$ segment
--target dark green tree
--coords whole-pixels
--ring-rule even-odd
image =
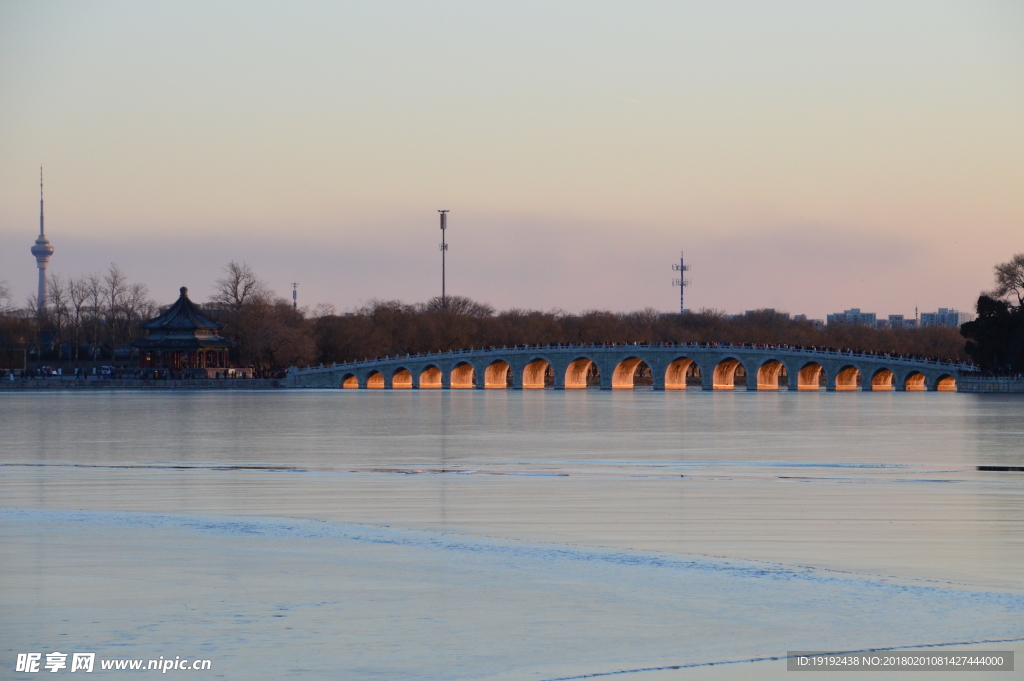
[[[992,292],[981,295],[977,302],[977,320],[961,325],[961,333],[967,340],[966,351],[972,359],[983,371],[1020,373],[1024,371],[1024,254],[1017,254],[1008,262],[995,266],[996,287]]]

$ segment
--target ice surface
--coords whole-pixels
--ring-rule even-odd
[[[14,651],[37,648],[41,640],[88,649],[102,657],[152,657],[178,655],[211,659],[230,678],[309,678],[467,679],[517,672],[526,677],[551,678],[603,671],[738,660],[775,655],[789,649],[849,649],[1024,638],[1024,595],[959,589],[765,563],[512,542],[439,532],[273,518],[54,511],[8,511],[0,513],[4,557],[0,579],[7,610],[19,613],[16,626],[5,618],[4,645]]]
[[[638,680],[783,678],[784,663],[746,660],[784,655],[787,650],[880,648],[1024,638],[1024,473],[976,470],[979,465],[1021,466],[1024,435],[1019,400],[950,394],[729,394],[299,391],[283,393],[147,393],[0,395],[0,679],[10,674],[16,652],[70,649],[132,659],[178,655],[213,659],[213,679],[545,679],[617,672]],[[982,649],[1021,649],[1019,642],[973,644]],[[644,672],[636,670],[691,664],[696,668]]]

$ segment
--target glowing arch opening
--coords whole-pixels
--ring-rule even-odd
[[[437,366],[427,366],[421,373],[419,379],[419,389],[438,389],[442,388],[442,372]]]
[[[726,358],[720,362],[715,368],[713,372],[713,389],[718,390],[734,390],[736,378],[741,377],[745,377],[746,373],[741,361],[734,358]]]
[[[392,389],[412,389],[412,373],[407,369],[401,368],[396,370],[392,377]]]
[[[757,388],[759,391],[772,390],[779,390],[780,384],[788,375],[784,364],[778,360],[767,360],[758,368],[757,379]]]
[[[485,370],[485,378],[484,385],[485,389],[507,389],[511,381],[511,367],[506,361],[498,360],[489,365]]]
[[[599,385],[600,373],[595,363],[590,358],[579,358],[571,363],[567,366],[565,377],[565,389],[583,389],[590,385],[594,384],[595,378]]]
[[[476,372],[473,366],[464,362],[455,366],[451,372],[451,389],[471,389],[475,387]]]
[[[542,359],[534,359],[526,365],[523,371],[523,389],[543,389],[548,385],[553,385],[554,374],[550,363]]]
[[[837,372],[835,382],[835,391],[849,391],[856,390],[861,383],[861,372],[856,366],[848,365],[842,368]]]
[[[871,391],[888,391],[894,389],[894,373],[890,370],[886,368],[881,368],[874,373],[871,380]]]

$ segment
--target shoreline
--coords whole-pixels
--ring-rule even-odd
[[[174,380],[138,379],[83,380],[72,377],[58,378],[22,379],[0,381],[0,391],[70,390],[81,391],[109,390],[113,389],[134,390],[252,390],[286,389],[285,379],[180,379]]]

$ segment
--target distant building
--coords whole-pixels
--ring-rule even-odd
[[[944,308],[940,308],[937,312],[920,314],[920,327],[933,326],[957,327],[974,319],[974,315],[967,312],[960,312],[954,309]]]
[[[844,324],[872,326],[873,327],[877,325],[876,314],[863,312],[858,308],[853,308],[840,313],[836,313],[827,315],[827,325],[840,325]]]
[[[140,368],[187,370],[189,374],[213,377],[215,372],[227,374],[226,370],[230,367],[229,350],[235,343],[220,336],[219,331],[224,325],[205,317],[189,299],[187,288],[181,286],[179,299],[166,312],[155,318],[142,323],[142,328],[148,331],[147,337],[132,344],[140,353]]]
[[[903,329],[916,328],[918,325],[916,319],[908,319],[903,316],[905,315],[889,315],[887,320],[879,320],[878,327],[897,329]]]
[[[816,330],[822,330],[825,326],[825,321],[820,319],[809,319],[806,314],[797,314],[792,317],[793,321],[800,322],[809,322],[814,325]]]

